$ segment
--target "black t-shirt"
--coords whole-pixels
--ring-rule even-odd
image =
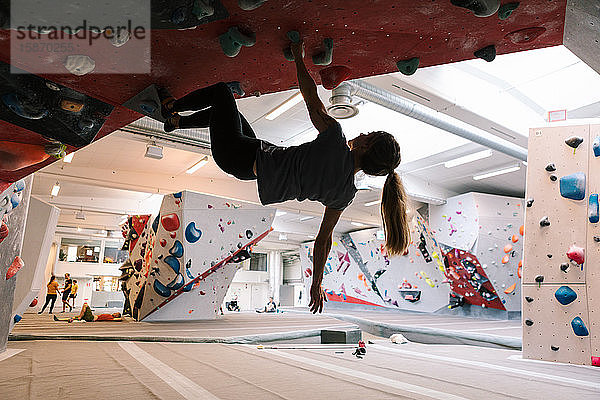
[[[65,282],[65,287],[64,292],[68,293],[71,292],[72,284],[72,279],[66,279]]]
[[[339,123],[335,122],[326,130],[320,133],[316,139],[310,142],[286,148],[263,142],[261,147],[256,152],[258,192],[262,204],[267,205],[293,199],[301,201],[306,199],[318,201],[324,205],[333,209],[342,210],[348,206],[353,200],[357,190],[354,185],[354,161]]]

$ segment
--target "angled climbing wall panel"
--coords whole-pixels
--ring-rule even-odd
[[[135,318],[150,321],[196,320],[215,318],[232,279],[237,271],[240,262],[249,257],[249,249],[270,232],[275,210],[247,203],[229,202],[220,198],[185,191],[165,196],[159,214],[151,219],[146,216],[136,216],[131,220],[141,222],[139,227],[134,224],[130,225],[130,259],[123,266],[132,272],[123,276],[126,283],[128,296]],[[131,236],[132,227],[139,236],[134,242]]]
[[[523,353],[526,358],[592,365],[594,357],[600,356],[598,349],[599,312],[600,302],[597,294],[600,256],[600,229],[598,225],[598,208],[597,195],[600,191],[600,174],[597,170],[600,162],[600,141],[600,129],[596,126],[578,126],[530,129],[526,202],[524,267],[523,265]]]

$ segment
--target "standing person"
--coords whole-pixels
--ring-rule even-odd
[[[314,244],[313,277],[309,307],[313,313],[322,312],[326,296],[321,286],[325,263],[332,244],[332,234],[342,212],[353,200],[357,190],[354,184],[354,175],[361,170],[366,174],[387,177],[382,192],[381,211],[386,240],[386,247],[390,255],[403,254],[410,242],[410,231],[406,214],[406,197],[402,183],[395,169],[401,161],[400,146],[391,134],[381,131],[362,134],[347,142],[338,122],[327,114],[326,110],[317,93],[317,87],[303,61],[303,42],[291,44],[300,89],[308,110],[311,121],[319,133],[315,140],[300,145],[283,148],[258,139],[246,119],[239,113],[232,93],[227,83],[219,83],[193,92],[178,100],[168,96],[161,100],[165,132],[180,128],[210,128],[211,152],[216,163],[224,171],[241,180],[257,180],[259,198],[263,206],[292,199],[320,201],[325,207],[322,223]],[[177,113],[190,110],[197,111],[193,115],[182,116]]]
[[[71,291],[69,298],[73,300],[72,301],[73,305],[72,305],[71,309],[75,307],[75,299],[77,295],[78,287],[77,280],[73,280]]]
[[[63,309],[62,312],[63,314],[65,311],[65,306],[69,307],[69,311],[71,311],[73,307],[68,303],[69,296],[71,292],[72,286],[72,281],[69,273],[65,273],[65,281],[62,296]]]
[[[42,313],[51,301],[51,304],[49,310],[49,314],[53,314],[53,309],[57,298],[57,294],[59,291],[59,285],[54,275],[52,275],[48,284],[47,285],[47,291],[46,300],[44,305],[42,309],[37,313],[40,314]]]

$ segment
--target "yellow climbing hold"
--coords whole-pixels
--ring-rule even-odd
[[[516,283],[515,283],[506,289],[504,291],[505,294],[509,294],[513,293],[516,287]]]

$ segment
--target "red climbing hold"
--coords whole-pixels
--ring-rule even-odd
[[[352,71],[351,69],[345,66],[333,66],[326,68],[319,71],[321,77],[321,81],[326,90],[331,90],[340,85],[344,81],[348,79],[351,75]]]
[[[163,216],[161,219],[161,222],[164,229],[170,232],[177,230],[180,226],[180,222],[177,214],[174,213]]]
[[[600,357],[592,356],[591,358],[591,362],[592,366],[595,366],[600,367]]]
[[[160,242],[161,247],[165,247],[167,243],[165,239],[161,239]]]
[[[585,251],[583,248],[573,245],[571,245],[571,246],[566,254],[569,259],[580,265],[584,263],[585,259]]]
[[[30,307],[35,307],[38,303],[38,299],[37,297],[33,299],[29,306]]]
[[[507,34],[505,38],[509,40],[515,44],[519,44],[528,43],[536,39],[540,36],[546,32],[546,28],[542,27],[530,27],[532,28],[527,28],[515,31]]]
[[[6,280],[7,280],[13,277],[24,265],[24,263],[22,259],[18,256],[16,256],[10,267],[8,269],[6,275]]]
[[[0,221],[0,243],[8,236],[9,232],[8,226],[2,221]]]

